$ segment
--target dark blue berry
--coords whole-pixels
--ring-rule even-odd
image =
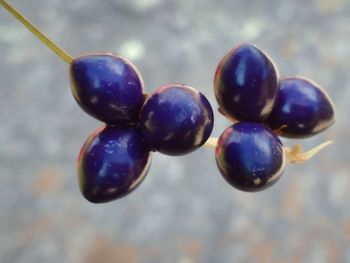
[[[74,97],[83,110],[92,116],[110,125],[128,124],[136,121],[140,111],[144,102],[143,83],[141,76],[135,66],[125,59],[115,54],[108,53],[106,54],[99,54],[82,56],[74,59],[70,67],[70,73],[72,85],[72,90]]]
[[[273,63],[269,57],[254,45],[244,44],[227,53],[220,63],[216,71],[214,83],[216,97],[220,107],[220,111],[231,119],[243,121],[263,122],[270,114],[274,103],[277,92],[278,78],[278,73]]]
[[[285,164],[284,150],[281,142],[270,129],[261,124],[245,122],[241,122],[233,125],[225,130],[220,137],[216,149],[216,161],[220,171],[226,181],[236,188],[241,190],[250,192],[262,190],[274,184],[279,179],[283,172]]]
[[[181,155],[193,151],[205,143],[212,131],[213,127],[213,111],[206,97],[196,90],[187,86],[172,84],[157,89],[149,98],[142,109],[140,116],[140,125],[142,134],[146,142],[155,150],[168,155]]]
[[[141,183],[149,169],[151,157],[149,149],[142,140],[138,130],[133,127],[108,127],[108,126],[97,130],[88,138],[81,151],[78,161],[78,176],[80,189],[84,197],[89,201],[95,203],[99,203],[108,202],[124,196],[132,191]]]
[[[267,122],[270,127],[279,131],[279,135],[292,138],[301,138],[311,136],[323,131],[332,125],[335,121],[335,115],[334,108],[330,99],[326,93],[316,84],[304,78],[298,77],[291,77],[280,80],[278,96],[272,113]]]

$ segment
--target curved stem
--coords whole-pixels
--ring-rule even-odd
[[[306,161],[310,159],[315,155],[328,146],[332,143],[332,141],[328,141],[319,145],[308,151],[304,152],[303,153],[302,147],[299,143],[295,145],[291,147],[293,148],[285,147],[284,148],[287,162],[291,164],[300,163],[306,162]]]
[[[61,58],[68,63],[72,63],[73,59],[71,55],[70,55],[55,43],[46,36],[36,27],[26,18],[18,11],[8,3],[4,0],[0,0],[0,5],[2,6],[10,13],[28,29],[39,39],[54,52]]]

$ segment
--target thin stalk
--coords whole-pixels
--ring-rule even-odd
[[[73,61],[73,57],[51,40],[45,35],[35,26],[25,17],[5,0],[0,0],[0,5],[2,6],[19,21],[29,30],[48,47],[54,52],[62,59],[68,63],[71,64]]]

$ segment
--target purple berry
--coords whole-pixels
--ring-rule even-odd
[[[220,63],[216,71],[214,83],[215,93],[221,111],[231,119],[243,121],[263,122],[270,114],[277,94],[278,74],[273,62],[266,54],[254,45],[244,44],[227,53]]]
[[[278,130],[281,136],[292,138],[302,138],[311,136],[323,131],[332,125],[335,121],[335,114],[333,105],[331,100],[321,87],[311,81],[301,77],[291,77],[280,80],[279,87],[278,96],[273,110],[271,115],[267,121],[267,124],[272,128]]]
[[[115,125],[135,123],[144,102],[143,85],[143,81],[140,74],[134,65],[125,59],[115,54],[109,53],[104,54],[97,54],[82,56],[74,59],[70,67],[70,73],[72,85],[72,90],[74,97],[83,110],[92,116],[110,125]]]
[[[89,201],[95,203],[99,203],[108,202],[124,196],[132,191],[141,183],[148,171],[151,160],[151,155],[149,149],[143,142],[139,132],[135,127],[110,127],[106,126],[96,130],[88,139],[84,145],[79,156],[77,165],[78,167],[78,176],[80,189],[84,197]]]
[[[281,176],[283,172],[285,164],[284,150],[281,142],[270,129],[261,124],[245,122],[241,122],[233,125],[225,130],[220,137],[216,149],[216,161],[219,169],[222,175],[230,185],[238,189],[251,192],[262,190],[274,184]]]
[[[187,86],[176,84],[171,84],[157,89],[149,98],[142,109],[140,116],[140,126],[143,137],[152,149],[168,155],[182,155],[193,151],[205,143],[212,131],[213,127],[213,111],[207,99],[199,91]]]

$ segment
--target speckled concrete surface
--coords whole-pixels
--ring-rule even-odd
[[[186,83],[202,91],[216,108],[212,84],[215,67],[225,52],[240,42],[251,42],[259,45],[271,55],[280,68],[281,75],[305,75],[322,84],[334,100],[337,111],[337,124],[319,136],[302,141],[306,149],[331,138],[335,143],[308,163],[288,167],[282,179],[273,187],[263,192],[252,194],[240,192],[229,186],[218,173],[212,149],[202,149],[183,157],[171,157],[155,154],[149,175],[137,191],[125,198],[105,205],[93,205],[83,199],[78,189],[75,171],[75,161],[80,148],[86,137],[100,124],[81,111],[71,96],[67,74],[67,65],[52,53],[3,10],[0,10],[0,146],[0,262],[105,262],[136,263],[173,262],[177,263],[286,262],[350,262],[350,150],[349,146],[350,62],[350,0],[279,1],[237,0],[106,0],[102,1],[82,0],[69,1],[55,0],[12,0],[14,4],[45,32],[73,55],[89,52],[104,51],[118,52],[132,60],[143,74],[148,92],[168,82]],[[229,123],[217,113],[214,133],[217,137]],[[295,142],[287,140],[287,146]]]

